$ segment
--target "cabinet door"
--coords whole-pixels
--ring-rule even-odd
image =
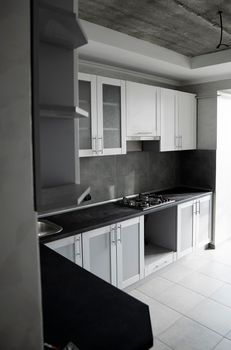
[[[97,77],[97,92],[98,114],[98,126],[97,151],[98,155],[106,155],[121,154],[126,153],[126,134],[125,127],[126,129],[125,118],[125,82],[120,80],[112,79],[104,77]]]
[[[129,220],[123,222],[117,225],[117,283],[119,288],[124,288],[144,277],[144,221],[143,217],[136,218]]]
[[[82,252],[82,236],[83,235],[79,234],[74,237],[75,245],[75,263],[80,266],[82,267],[83,263],[82,258],[83,257]]]
[[[116,251],[115,230],[111,230],[110,226],[90,231],[83,234],[83,267],[94,274],[106,281],[116,286]]]
[[[52,243],[47,243],[46,246],[47,246],[61,255],[70,260],[73,262],[75,262],[75,245],[74,236],[70,237],[69,237],[51,242]]]
[[[208,244],[211,240],[211,227],[212,207],[212,197],[211,195],[200,198],[196,203],[197,207],[197,212],[196,210],[197,216],[197,227],[196,242],[196,246],[199,248]]]
[[[195,205],[194,201],[191,201],[178,205],[177,212],[177,257],[179,258],[193,251],[194,244],[195,238]]]
[[[126,101],[127,123],[127,140],[143,139],[152,140],[156,136],[160,136],[159,123],[157,120],[157,90],[159,89],[153,86],[136,83],[126,81]]]
[[[96,92],[96,76],[82,73],[78,73],[79,91],[79,106],[90,114],[88,118],[80,118],[79,123],[79,154],[81,157],[86,156],[90,156],[97,155],[96,149],[97,137],[97,115]]]
[[[171,151],[176,150],[179,146],[179,141],[176,136],[176,126],[177,110],[176,91],[168,89],[160,88],[160,110],[161,130],[160,151]]]
[[[181,92],[177,92],[178,111],[177,130],[177,134],[179,149],[184,150],[196,149],[196,100],[195,95],[189,93]]]

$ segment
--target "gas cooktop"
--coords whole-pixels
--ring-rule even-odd
[[[167,198],[167,197],[162,195],[158,195],[154,193],[141,193],[137,196],[131,197],[130,198],[126,197],[123,197],[123,199],[118,201],[117,203],[122,206],[134,208],[140,210],[147,210],[152,208],[161,206],[175,202],[175,200]]]

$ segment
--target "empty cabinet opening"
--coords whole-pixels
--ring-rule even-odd
[[[145,260],[145,276],[174,261],[174,254],[177,248],[177,241],[176,237],[177,231],[176,221],[177,215],[177,211],[176,207],[173,207],[162,210],[146,215],[145,216],[144,230],[145,242],[144,248]]]

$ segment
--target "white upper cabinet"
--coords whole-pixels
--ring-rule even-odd
[[[90,113],[88,120],[79,120],[80,149],[79,153],[81,157],[88,156],[110,155],[126,153],[126,139],[125,108],[125,82],[120,80],[80,73],[79,74],[79,106]]]
[[[149,85],[145,85],[143,84],[126,81],[126,99],[127,131],[127,140],[154,140],[158,136],[160,136],[160,122],[159,118],[158,107],[159,107],[157,102],[158,98],[159,88]]]
[[[177,92],[178,102],[178,125],[177,129],[178,133],[177,133],[179,149],[184,150],[196,149],[196,96],[193,94],[182,92]]]
[[[192,149],[196,149],[196,99],[194,94],[191,94],[168,89],[160,88],[160,110],[161,128],[161,132],[160,151],[188,150]]]
[[[159,101],[160,105],[161,127],[160,151],[169,151],[177,149],[176,136],[176,127],[177,105],[177,100],[176,91],[168,89],[160,88],[160,99]]]

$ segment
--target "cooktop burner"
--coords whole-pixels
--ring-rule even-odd
[[[123,197],[123,199],[119,201],[118,202],[119,205],[127,207],[135,208],[141,210],[145,210],[150,209],[157,206],[160,206],[174,202],[176,201],[171,199],[170,199],[164,196],[155,194],[155,193],[141,193],[137,196],[128,198],[129,197]]]

